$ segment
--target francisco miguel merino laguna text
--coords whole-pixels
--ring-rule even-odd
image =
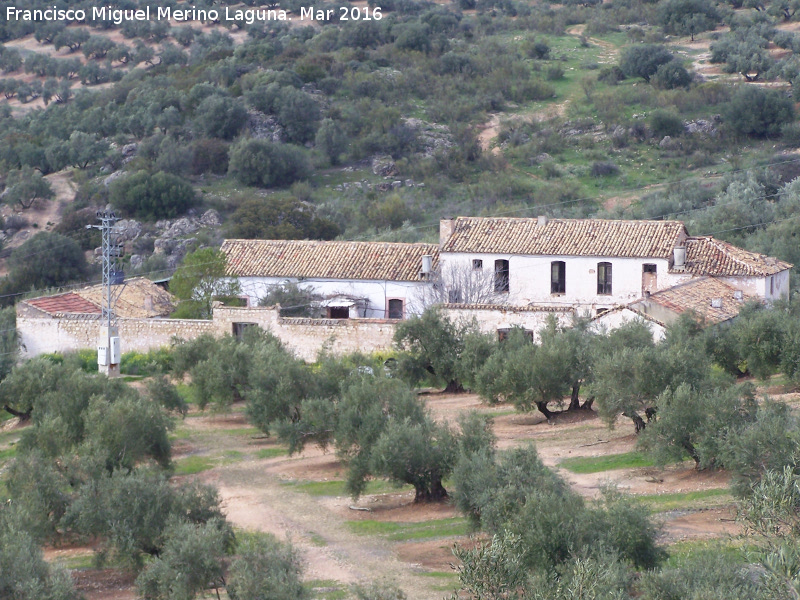
[[[151,6],[135,10],[113,9],[109,7],[93,7],[90,13],[83,9],[60,9],[55,6],[47,9],[20,9],[10,5],[6,9],[6,21],[57,21],[68,22],[109,21],[119,26],[126,21],[151,21]],[[170,7],[158,7],[154,14],[156,20],[215,22],[220,21],[243,21],[250,25],[257,21],[290,20],[285,10],[276,8],[246,9],[231,10],[228,6],[221,12],[215,9],[198,9],[194,7],[183,9],[174,9]],[[303,14],[300,20],[305,20]]]

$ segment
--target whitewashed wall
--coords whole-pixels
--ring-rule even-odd
[[[459,253],[441,253],[440,262],[445,265],[460,264],[459,268],[471,268],[473,259],[482,259],[483,269],[493,271],[496,259],[509,260],[509,283],[508,304],[522,306],[530,304],[572,306],[577,305],[594,308],[608,308],[633,301],[642,297],[642,277],[644,264],[656,264],[657,289],[663,289],[672,285],[668,272],[668,263],[667,259],[529,256],[501,254]],[[599,262],[609,262],[612,266],[612,295],[597,295],[597,268]],[[551,294],[551,263],[557,260],[565,261],[565,294]]]
[[[270,286],[288,282],[297,283],[302,287],[326,297],[340,295],[367,299],[365,312],[357,316],[364,318],[388,318],[388,300],[401,298],[404,302],[406,316],[421,313],[423,308],[420,304],[421,291],[428,282],[409,282],[362,280],[347,281],[341,280],[283,278],[267,277],[240,277],[239,281],[243,294],[247,295],[251,306],[256,306],[259,300],[268,293]]]

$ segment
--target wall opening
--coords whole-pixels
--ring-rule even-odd
[[[401,299],[389,299],[388,302],[388,319],[404,319],[404,301]]]
[[[606,262],[598,263],[597,276],[597,293],[600,295],[612,295],[612,267],[611,263]]]
[[[565,294],[565,261],[553,261],[551,264],[551,293],[556,294]]]
[[[509,261],[507,260],[500,259],[495,261],[494,284],[494,291],[500,293],[509,292],[510,287],[509,282]]]

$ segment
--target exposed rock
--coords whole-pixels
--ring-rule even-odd
[[[718,131],[714,124],[710,121],[702,119],[697,119],[697,120],[686,122],[684,126],[687,132],[691,134],[696,134],[698,133],[713,136],[717,135]]]
[[[117,222],[114,229],[118,240],[122,243],[136,239],[142,234],[142,225],[138,221],[131,219],[124,219]]]
[[[113,173],[106,177],[103,181],[104,186],[108,187],[113,182],[127,174],[123,171],[117,171]]]
[[[199,221],[202,226],[209,227],[219,227],[221,224],[221,220],[218,212],[213,209],[209,209],[201,216]]]
[[[200,228],[199,220],[186,217],[183,217],[176,220],[164,233],[161,237],[163,239],[173,239],[194,233]]]
[[[135,270],[140,268],[144,262],[144,258],[138,254],[132,254],[130,258],[130,264],[131,268]]]
[[[270,115],[266,115],[258,111],[250,110],[248,114],[247,126],[253,138],[264,139],[277,143],[286,142],[286,136],[284,128],[280,125],[275,117]]]
[[[452,135],[448,126],[429,122],[414,118],[406,118],[403,123],[416,134],[418,141],[422,147],[422,153],[427,156],[431,156],[438,150],[452,148],[455,144]]]
[[[129,157],[135,155],[137,151],[138,147],[138,143],[131,143],[123,146],[120,150],[121,154],[125,157]]]
[[[408,187],[413,187],[414,185],[414,180],[412,179],[406,179],[405,182],[405,186]]]
[[[659,143],[659,147],[664,148],[668,147],[671,145],[672,141],[670,136],[664,136],[664,137]]]
[[[552,156],[545,152],[546,153],[541,153],[534,157],[533,162],[536,164],[540,164],[552,160]]]
[[[402,181],[396,180],[391,183],[391,187],[394,189],[398,189],[402,187],[403,183]]]
[[[398,174],[398,171],[395,163],[391,156],[387,155],[380,156],[374,156],[372,159],[371,166],[373,174],[383,176],[394,176]]]

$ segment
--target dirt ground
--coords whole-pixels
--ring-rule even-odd
[[[345,469],[333,453],[309,446],[301,455],[258,459],[259,451],[279,448],[274,441],[248,426],[240,405],[227,414],[192,414],[179,425],[183,432],[173,444],[176,461],[191,456],[237,456],[193,477],[218,487],[228,519],[239,529],[271,533],[294,544],[306,559],[306,580],[341,586],[378,579],[394,581],[414,600],[439,600],[448,594],[442,586],[452,581],[453,545],[477,543],[466,536],[445,536],[429,539],[393,541],[386,535],[364,535],[353,532],[352,522],[368,520],[404,525],[460,517],[452,504],[413,505],[413,492],[404,490],[364,495],[356,502],[344,495],[312,495],[297,484],[343,480]],[[611,430],[591,411],[565,415],[549,423],[538,413],[518,414],[510,406],[484,406],[475,394],[432,394],[424,396],[435,418],[453,422],[462,411],[475,410],[492,415],[500,449],[534,442],[544,462],[565,477],[576,491],[589,500],[597,498],[602,488],[610,483],[633,495],[668,494],[726,488],[729,480],[723,472],[697,473],[689,462],[664,468],[650,467],[612,470],[591,474],[576,474],[559,467],[561,460],[576,457],[596,457],[633,451],[636,440],[630,422],[621,421]],[[662,525],[662,543],[723,537],[737,534],[732,506],[724,499],[707,507],[670,510],[656,514]],[[76,581],[88,600],[126,599],[135,597],[133,582],[118,570],[75,570]],[[89,548],[48,549],[47,557],[62,561],[91,552]]]

